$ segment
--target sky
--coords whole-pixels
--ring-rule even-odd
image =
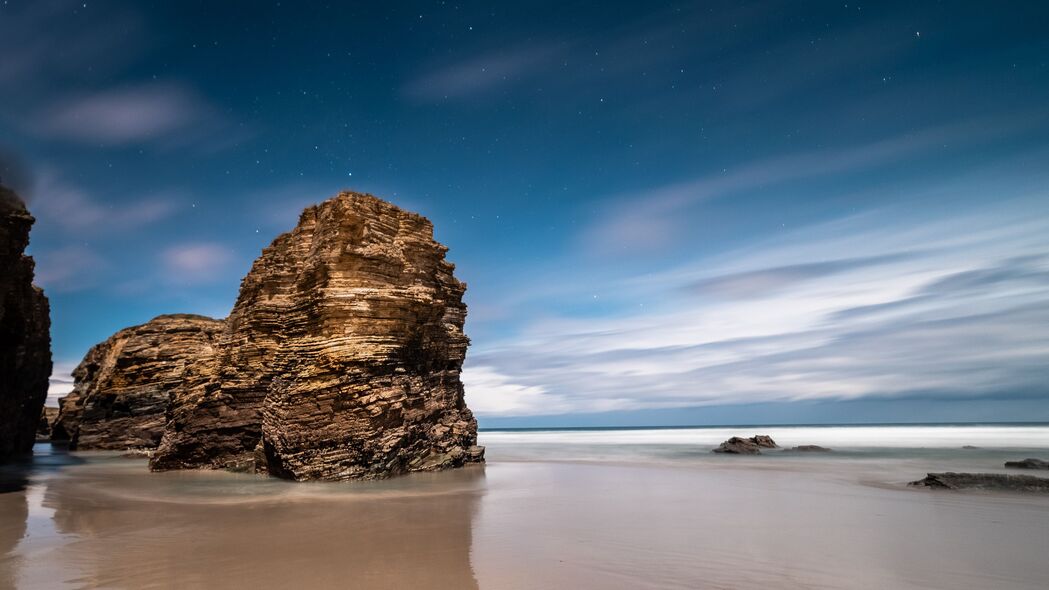
[[[30,250],[51,303],[54,362],[51,402],[70,387],[69,373],[89,347],[122,328],[168,312],[226,316],[251,262],[275,236],[293,227],[300,209],[347,189],[366,191],[429,217],[468,288],[466,399],[484,427],[779,423],[1049,420],[1049,34],[1049,4],[1042,2],[523,2],[519,3],[87,2],[0,0],[0,175],[25,196],[36,219]]]

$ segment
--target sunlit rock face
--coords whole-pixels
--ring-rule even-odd
[[[23,254],[29,242],[29,231],[35,220],[28,212],[22,200],[12,191],[0,185],[0,461],[30,452],[34,443],[43,405],[46,398],[51,367],[49,303],[42,290],[34,286],[34,260]]]
[[[476,446],[476,421],[464,402],[460,373],[468,343],[463,331],[466,309],[462,301],[465,285],[453,276],[453,265],[445,260],[446,248],[434,240],[430,221],[370,195],[345,193],[305,210],[294,230],[278,237],[256,261],[244,280],[213,357],[194,366],[174,398],[163,439],[150,464],[156,470],[205,467],[251,469],[294,480],[332,480],[365,479],[460,466],[483,459],[483,449]]]
[[[173,393],[181,387],[187,367],[214,354],[214,345],[223,321],[197,315],[175,314],[159,316],[144,324],[124,329],[92,348],[73,372],[74,390],[60,401],[60,412],[52,430],[52,439],[69,439],[71,449],[148,449],[158,446],[164,430],[166,415]]]

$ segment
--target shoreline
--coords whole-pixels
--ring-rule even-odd
[[[725,457],[703,450],[661,462],[659,455],[681,445],[597,445],[601,453],[613,448],[649,462],[620,461],[621,455],[588,461],[562,457],[594,452],[594,445],[565,442],[528,445],[496,436],[485,439],[490,452],[488,465],[374,481],[297,483],[259,476],[216,471],[148,472],[144,459],[103,451],[67,454],[42,448],[21,489],[0,496],[0,587],[30,588],[251,587],[511,589],[575,587],[580,589],[693,588],[887,588],[1036,589],[1049,579],[1049,564],[1044,558],[1049,527],[1049,496],[998,492],[921,490],[905,485],[929,471],[958,470],[983,466],[1017,450],[941,448],[922,453],[893,449],[859,459],[847,453],[793,454]]]

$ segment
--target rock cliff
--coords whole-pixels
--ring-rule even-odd
[[[105,341],[93,347],[73,372],[74,390],[60,401],[60,413],[53,427],[52,437],[57,440],[69,439],[71,449],[107,449],[114,450],[152,448],[159,444],[163,432],[171,396],[181,387],[186,367],[214,353],[214,341],[223,325],[222,321],[198,315],[176,314],[159,316],[144,324],[121,330]]]
[[[29,242],[30,229],[35,220],[15,193],[0,185],[0,460],[31,451],[47,392],[51,368],[49,303],[42,290],[32,284],[34,276],[34,260],[23,253]]]
[[[163,440],[150,462],[153,470],[206,467],[251,469],[295,480],[365,479],[458,466],[483,459],[483,449],[476,446],[476,421],[464,402],[460,373],[468,343],[463,331],[466,308],[461,300],[466,286],[453,276],[453,265],[445,260],[446,248],[434,240],[430,221],[370,195],[345,193],[303,211],[296,229],[279,237],[264,250],[242,282],[239,297],[216,344],[216,354],[190,367],[173,402]]]

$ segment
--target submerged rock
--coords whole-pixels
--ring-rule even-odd
[[[34,220],[19,197],[7,188],[0,186],[0,461],[30,452],[35,441],[51,371],[49,302],[41,289],[33,285],[35,261],[23,253],[29,242],[29,233]]]
[[[186,368],[200,359],[214,354],[214,344],[223,322],[203,316],[187,314],[161,315],[144,324],[123,329],[90,350],[73,372],[74,390],[60,401],[61,410],[51,436],[56,440],[69,440],[71,450],[99,449],[118,450],[153,448],[159,444],[166,421],[166,415],[173,392],[181,387]]]
[[[712,451],[713,453],[736,454],[761,454],[761,448],[778,448],[778,445],[774,442],[772,438],[766,435],[758,435],[750,438],[733,437],[723,443]]]
[[[1004,466],[1007,468],[1030,469],[1041,470],[1049,470],[1049,462],[1034,458],[1027,458],[1020,461],[1011,461],[1005,462]]]
[[[817,445],[800,445],[792,448],[793,451],[802,452],[829,452],[833,450],[828,448]]]
[[[460,373],[468,342],[463,330],[466,308],[462,301],[465,285],[452,276],[454,266],[444,259],[446,248],[434,240],[430,221],[367,194],[343,193],[302,213],[297,227],[267,246],[241,284],[239,297],[218,340],[214,356],[190,366],[175,397],[161,444],[151,460],[151,469],[208,468],[252,469],[295,480],[339,480],[377,478],[415,471],[437,470],[483,460],[483,448],[476,446],[476,421],[464,402]]]
[[[954,490],[971,489],[1045,493],[1049,493],[1049,479],[1025,475],[992,474],[984,473],[961,473],[948,472],[944,473],[930,473],[923,479],[907,484],[913,486]]]

